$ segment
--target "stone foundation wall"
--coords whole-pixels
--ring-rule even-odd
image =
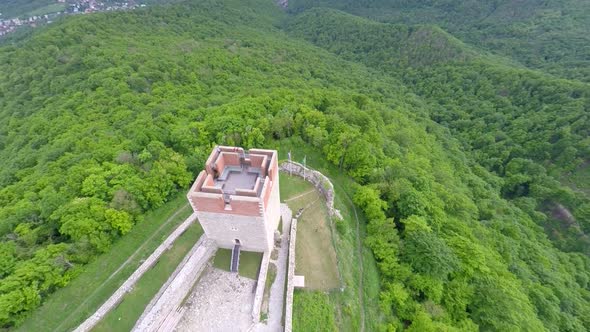
[[[112,309],[122,300],[125,294],[132,290],[137,281],[142,277],[144,273],[150,269],[158,260],[163,253],[172,246],[175,241],[196,219],[196,214],[193,214],[188,218],[170,234],[166,240],[150,255],[130,277],[126,280],[100,308],[91,316],[74,330],[76,332],[85,332],[89,331]]]
[[[182,312],[181,307],[183,299],[188,295],[193,285],[217,249],[214,242],[203,235],[203,240],[198,242],[185,263],[175,275],[172,275],[158,293],[159,297],[151,302],[142,315],[142,319],[138,320],[132,331],[137,332],[144,332],[169,331],[176,326],[178,322],[182,317]]]
[[[285,332],[291,332],[292,330],[293,299],[294,285],[293,281],[295,272],[295,253],[296,243],[297,223],[297,219],[291,219],[291,225],[289,243],[288,268],[287,277],[286,303],[285,304]]]
[[[335,217],[341,220],[342,218],[340,211],[334,208],[334,199],[335,195],[334,186],[328,178],[319,172],[306,167],[299,163],[291,161],[285,161],[280,164],[280,170],[284,172],[302,177],[307,181],[313,184],[325,197],[329,213],[331,217]]]
[[[234,247],[234,240],[239,239],[241,246],[241,250],[248,251],[263,252],[268,251],[275,237],[268,239],[266,226],[263,217],[254,217],[216,213],[197,211],[198,219],[206,234],[209,239],[214,240],[219,247],[230,249]]]
[[[157,293],[148,304],[140,317],[135,323],[145,320],[146,316],[152,309],[158,300],[166,290],[176,277],[182,270],[189,260],[203,244],[203,242],[207,239],[206,235],[202,235],[197,242],[176,268],[175,270],[164,284]]]
[[[258,277],[255,296],[252,312],[252,319],[254,324],[260,321],[260,314],[263,297],[267,280],[267,275],[270,259],[271,251],[264,252],[260,270]]]

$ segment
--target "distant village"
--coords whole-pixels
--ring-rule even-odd
[[[50,23],[58,17],[62,15],[87,14],[97,12],[121,10],[128,10],[147,6],[134,0],[124,1],[108,1],[86,0],[56,0],[54,4],[63,4],[60,11],[37,15],[16,17],[17,18],[5,18],[0,12],[0,37],[5,36],[17,30],[18,28],[27,26],[34,28],[38,26]]]

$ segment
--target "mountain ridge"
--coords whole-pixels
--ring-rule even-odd
[[[291,0],[291,12],[296,13],[315,7],[327,7],[341,10],[377,21],[389,23],[400,23],[412,25],[425,23],[437,25],[465,42],[502,56],[509,57],[532,69],[538,69],[559,77],[581,80],[586,82],[590,80],[589,62],[590,48],[590,4],[584,0],[550,1],[527,0],[521,1],[499,0],[495,1],[473,0],[463,2],[439,0],[432,1],[376,0],[350,1],[346,0]]]

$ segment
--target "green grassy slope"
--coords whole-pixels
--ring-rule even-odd
[[[110,251],[100,256],[84,268],[79,270],[80,274],[74,278],[67,286],[57,291],[16,330],[21,331],[59,331],[72,330],[89,316],[109,298],[112,294],[161,243],[174,229],[192,213],[184,194],[179,194],[166,205],[146,215],[143,221],[121,240],[115,243]]]
[[[556,79],[536,72],[524,70],[497,63],[493,58],[472,53],[471,57],[449,56],[448,52],[433,52],[433,40],[425,39],[417,41],[408,34],[399,36],[399,26],[379,23],[324,9],[312,9],[295,17],[287,27],[294,36],[301,37],[348,60],[360,62],[394,77],[400,77],[409,88],[423,97],[432,119],[449,129],[475,161],[500,177],[494,185],[501,196],[513,202],[536,223],[544,228],[557,246],[564,250],[588,253],[588,236],[590,221],[588,197],[561,185],[558,180],[562,173],[572,170],[588,156],[588,106],[590,102],[590,88],[585,84]],[[404,229],[404,215],[411,219],[416,215],[429,215],[433,212],[419,212],[414,205],[409,214],[401,203],[393,203],[401,194],[399,185],[391,187],[379,185],[376,192],[368,190],[358,202],[367,204],[366,209],[379,219],[392,216],[399,229]],[[393,282],[400,277],[383,252],[392,252],[379,246],[373,248],[381,265],[381,273],[394,275]],[[497,319],[471,314],[480,328],[507,329]],[[484,201],[478,201],[479,219],[488,222],[498,217],[499,210],[485,212]],[[573,220],[560,220],[552,210],[557,203],[574,213]],[[561,319],[539,316],[547,329],[564,329]],[[386,202],[389,209],[379,213],[375,206],[375,194]],[[419,60],[411,64],[404,60],[404,47],[419,52],[409,58]],[[516,273],[523,283],[521,287],[533,293],[529,277]],[[539,302],[535,295],[530,294],[532,303],[541,311],[548,303]],[[453,45],[451,38],[433,38],[440,45]],[[420,50],[433,60],[421,61]],[[399,289],[392,289],[392,297],[399,296]],[[506,219],[496,225],[506,227]],[[448,262],[451,257],[445,257],[441,260]],[[402,318],[405,313],[395,310]],[[382,241],[385,236],[375,235]],[[383,231],[379,226],[376,235]],[[508,262],[515,258],[509,255]]]

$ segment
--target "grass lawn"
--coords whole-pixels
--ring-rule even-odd
[[[106,315],[93,330],[97,332],[123,331],[127,331],[131,330],[147,305],[165,283],[181,261],[195,244],[203,233],[201,226],[197,223],[194,223],[176,240],[172,248],[164,253],[154,267],[145,273],[137,283],[133,290],[124,296],[120,304],[113,310]]]
[[[293,331],[325,331],[327,332],[338,331],[335,321],[335,314],[334,307],[330,300],[329,296],[323,292],[319,291],[314,291],[302,290],[296,289],[294,293],[293,309],[294,313],[293,320]]]
[[[281,201],[283,202],[294,197],[314,189],[313,185],[302,178],[298,176],[294,175],[291,176],[284,172],[280,172],[279,176],[280,189],[280,193]]]
[[[383,320],[379,310],[380,280],[375,260],[370,250],[361,244],[366,233],[364,216],[360,210],[356,209],[350,198],[354,193],[354,181],[336,166],[327,161],[321,152],[299,139],[290,138],[272,143],[271,147],[277,149],[281,160],[287,160],[287,151],[292,151],[293,160],[301,161],[305,155],[308,165],[330,178],[335,188],[335,208],[339,210],[343,217],[343,221],[335,221],[334,242],[338,260],[338,268],[343,288],[330,291],[326,294],[333,309],[337,331],[360,331],[361,319],[364,319],[364,326],[366,331],[374,331]],[[311,316],[307,317],[311,312],[299,310],[300,306],[294,306],[294,328],[296,319],[305,319],[309,323],[313,321],[320,322]],[[314,330],[321,330],[324,325],[302,324],[297,326],[310,328]],[[303,291],[296,291],[294,295],[295,304],[303,296],[310,300]],[[290,195],[291,187],[281,191],[281,195]],[[281,182],[281,188],[289,182]]]
[[[91,263],[82,268],[82,272],[65,287],[53,293],[42,306],[33,312],[16,331],[70,331],[76,327],[96,310],[133,272],[140,264],[142,260],[149,256],[158,245],[183,221],[192,213],[184,193],[179,193],[174,199],[159,209],[145,215],[144,220],[140,222],[126,235],[114,243],[110,251],[98,257]]]
[[[257,280],[260,267],[262,260],[263,253],[255,252],[250,252],[242,251],[240,255],[239,271],[239,275],[245,277],[255,280]]]
[[[288,188],[285,197],[281,191],[281,196],[295,214],[301,208],[306,209],[298,219],[296,246],[296,275],[305,275],[305,289],[330,290],[340,287],[336,254],[333,246],[330,222],[324,197],[308,182],[299,177],[281,173],[280,178],[281,188]]]
[[[215,254],[213,262],[213,266],[216,268],[229,272],[230,270],[231,254],[231,250],[229,249],[219,248]]]
[[[240,258],[238,272],[240,276],[249,278],[257,281],[263,254],[258,252],[240,251]],[[219,269],[230,272],[231,250],[229,249],[225,249],[219,248],[214,256],[213,266]]]

